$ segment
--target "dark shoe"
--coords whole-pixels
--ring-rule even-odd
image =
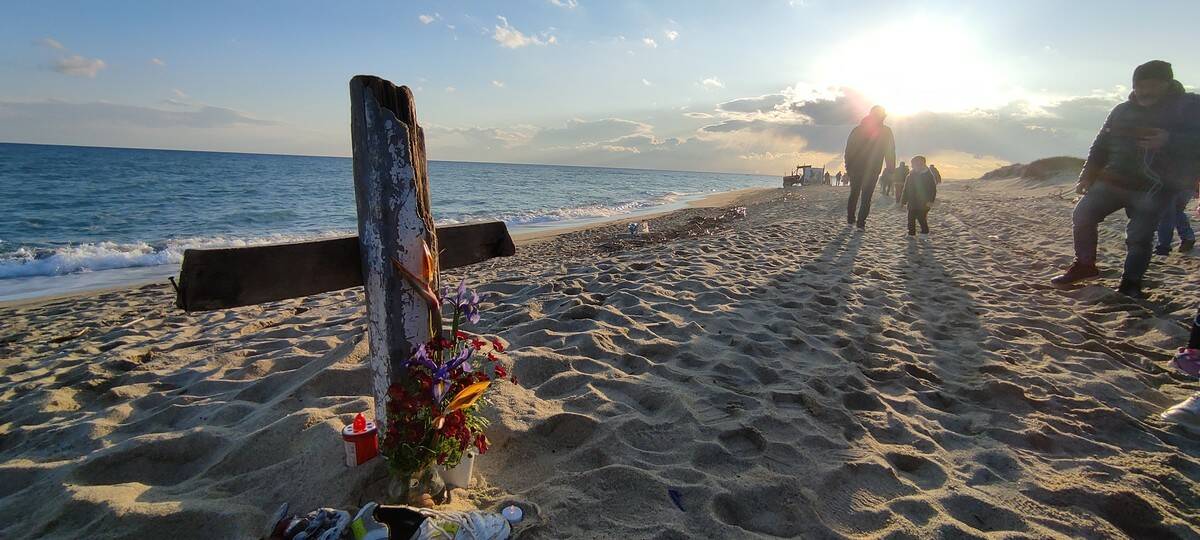
[[[858,223],[856,226],[859,231],[865,231],[865,223]]]
[[[1190,252],[1194,248],[1196,240],[1194,239],[1190,240],[1182,240],[1180,246],[1178,250],[1180,252]]]
[[[1079,261],[1075,261],[1067,270],[1066,272],[1052,279],[1051,284],[1058,286],[1072,285],[1099,276],[1100,273],[1094,263],[1083,263]]]
[[[1118,288],[1118,292],[1128,297],[1135,299],[1142,299],[1147,298],[1141,289],[1141,283],[1129,279],[1123,278]]]
[[[1171,251],[1169,247],[1156,247],[1153,254],[1160,256],[1168,256]]]

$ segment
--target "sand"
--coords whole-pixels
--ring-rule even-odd
[[[1158,412],[1199,387],[1168,369],[1169,350],[1182,345],[1198,298],[1196,256],[1175,254],[1152,265],[1148,301],[1134,301],[1113,293],[1123,252],[1120,215],[1113,216],[1101,232],[1104,278],[1090,286],[1059,292],[1045,284],[1070,258],[1070,185],[1013,180],[944,183],[928,243],[907,241],[901,212],[879,200],[864,235],[844,227],[844,189],[821,187],[751,193],[735,202],[749,206],[745,219],[723,208],[693,208],[653,219],[649,237],[628,238],[619,223],[525,243],[516,257],[473,267],[468,280],[490,296],[479,328],[510,343],[505,357],[520,385],[502,385],[494,396],[493,450],[478,460],[475,482],[459,501],[488,509],[511,499],[530,508],[521,538],[950,537],[1008,538],[1085,537],[1196,538],[1200,533],[1200,434],[1158,420]],[[260,306],[186,316],[173,307],[167,285],[150,286],[0,309],[0,538],[253,537],[281,501],[303,511],[319,506],[354,507],[379,491],[383,465],[344,468],[338,431],[356,412],[371,410],[359,289]],[[683,511],[670,502],[668,488],[680,492]]]

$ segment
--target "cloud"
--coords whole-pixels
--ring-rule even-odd
[[[642,77],[641,81],[644,86],[649,87],[653,86],[652,82]]]
[[[242,125],[257,125],[262,126],[277,125],[276,122],[258,119],[232,109],[206,105],[195,106],[190,110],[183,111],[103,102],[76,103],[59,101],[21,102],[0,101],[0,116],[13,124],[30,123],[69,126],[73,124],[79,126],[119,127],[124,126],[167,129],[174,128],[218,128]]]
[[[633,134],[644,134],[652,132],[652,126],[639,122],[616,118],[607,118],[598,120],[571,119],[561,128],[546,128],[538,130],[530,139],[530,144],[543,146],[549,148],[572,148],[589,147],[614,141]]]
[[[658,46],[657,42],[653,39],[648,37],[642,39],[642,41],[647,47],[652,48],[657,48]]]
[[[50,37],[46,37],[36,42],[39,44],[48,47],[52,49],[63,51],[65,49],[64,45],[60,42]]]
[[[937,155],[961,175],[1004,161],[1025,162],[1051,155],[1083,155],[1109,110],[1121,99],[1121,92],[1067,98],[1039,106],[1018,100],[996,108],[953,112],[926,112],[889,119],[900,155],[926,154]],[[731,144],[747,144],[757,148],[747,155],[775,152],[774,148],[797,148],[807,152],[836,156],[843,150],[850,127],[859,121],[870,104],[852,89],[842,88],[830,93],[802,93],[790,88],[776,94],[737,99],[718,104],[716,121],[700,128],[701,136],[717,137]]]
[[[531,45],[543,46],[557,43],[557,38],[548,32],[544,32],[539,36],[533,36],[527,35],[510,25],[505,17],[501,16],[496,16],[502,24],[494,26],[493,39],[503,47],[513,49],[519,48]]]
[[[572,9],[577,8],[578,4],[577,0],[549,0],[551,4],[560,7],[568,9]]]
[[[833,95],[812,93],[804,97],[794,96],[788,106],[789,110],[806,118],[812,123],[818,125],[850,125],[857,124],[870,108],[870,102],[853,88],[837,88]]]
[[[446,93],[452,93],[456,92],[456,88],[453,86],[448,86],[444,89]]]
[[[94,78],[100,70],[104,69],[107,65],[105,61],[97,58],[88,58],[78,55],[73,55],[60,58],[55,62],[54,68],[57,72],[72,76]]]
[[[505,82],[497,80],[492,80],[491,83],[494,87],[501,88],[505,87]]]
[[[781,105],[787,100],[786,96],[779,94],[773,94],[749,98],[741,98],[718,104],[717,109],[728,112],[753,113],[765,113],[774,110]]]
[[[710,77],[701,81],[700,84],[706,88],[713,89],[720,88],[724,88],[725,84],[715,77]]]
[[[664,32],[664,33],[668,40],[675,41],[679,36],[679,32],[674,30],[668,30]]]
[[[440,14],[435,12],[433,15],[422,14],[418,16],[419,21],[423,24],[427,25],[437,20],[440,20],[441,18]]]
[[[700,112],[688,112],[684,113],[684,117],[699,119],[709,119],[714,118],[714,115],[708,113]]]
[[[161,59],[157,57],[154,57],[149,60],[150,64],[157,66],[162,67],[166,65],[166,62]]]
[[[63,53],[54,63],[53,70],[66,75],[93,78],[97,75],[99,71],[107,67],[106,62],[98,58],[90,58],[75,54],[71,54],[62,43],[51,37],[45,37],[35,43]]]
[[[181,99],[185,99],[189,97],[183,90],[176,88],[172,89],[172,93],[176,98]]]

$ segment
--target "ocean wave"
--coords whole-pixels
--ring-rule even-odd
[[[252,238],[220,237],[190,238],[171,240],[160,243],[137,242],[129,243],[107,242],[83,243],[51,248],[19,247],[14,251],[0,255],[0,279],[42,276],[55,276],[116,269],[178,264],[182,261],[184,251],[190,249],[236,247],[312,240],[352,234],[348,231],[330,232],[299,235],[278,234]]]
[[[438,220],[438,224],[450,224],[466,222],[478,219],[493,219],[502,221],[511,226],[522,226],[545,225],[563,221],[586,221],[617,217],[678,202],[686,197],[702,195],[702,193],[688,193],[672,191],[648,198],[607,204],[594,204],[577,206],[504,212],[461,216]]]
[[[18,246],[15,250],[0,250],[0,279],[66,275],[109,270],[180,264],[184,251],[190,249],[240,247],[289,242],[307,241],[354,234],[354,231],[326,231],[307,234],[276,234],[247,238],[223,236],[182,238],[158,242],[120,242],[104,241],[53,247]],[[488,219],[498,219],[514,227],[551,225],[556,222],[573,222],[595,220],[617,217],[677,202],[687,197],[698,196],[702,193],[669,192],[643,199],[609,204],[597,204],[558,208],[456,216],[437,220],[438,225],[446,225]]]

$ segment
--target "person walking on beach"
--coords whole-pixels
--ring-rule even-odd
[[[1112,110],[1092,145],[1076,186],[1077,193],[1084,194],[1072,213],[1075,260],[1066,272],[1050,280],[1053,285],[1066,286],[1099,276],[1096,260],[1099,223],[1112,213],[1123,209],[1129,219],[1126,229],[1126,255],[1123,274],[1118,291],[1130,297],[1142,297],[1142,279],[1151,259],[1153,236],[1162,214],[1169,206],[1176,192],[1187,187],[1200,173],[1200,96],[1185,92],[1183,86],[1174,79],[1171,63],[1156,60],[1137,66],[1133,76],[1133,90],[1128,100],[1118,105]]]
[[[910,171],[908,166],[902,161],[900,163],[895,175],[893,177],[893,189],[895,201],[898,207],[902,204],[903,194],[905,187],[906,180]]]
[[[932,172],[926,165],[926,157],[918,155],[911,159],[912,169],[903,182],[901,203],[907,205],[907,222],[908,234],[911,238],[916,235],[916,224],[920,224],[921,235],[928,235],[930,231],[927,218],[932,204],[936,198],[937,184]]]
[[[941,181],[942,181],[942,177],[940,173],[934,164],[929,164],[928,167],[935,180],[936,184],[940,185]]]
[[[870,211],[872,195],[881,173],[891,174],[895,165],[895,146],[892,131],[883,123],[886,118],[886,113],[882,106],[875,105],[870,111],[851,132],[848,138],[845,153],[845,161],[850,192],[847,204],[847,223],[865,230],[865,223]],[[882,169],[886,161],[887,169]]]
[[[1169,255],[1174,234],[1177,230],[1181,240],[1179,250],[1181,252],[1188,252],[1192,250],[1195,244],[1195,234],[1190,224],[1186,211],[1186,207],[1189,201],[1196,196],[1195,185],[1193,188],[1180,190],[1171,202],[1171,206],[1165,211],[1160,219],[1157,232],[1157,244],[1155,250],[1155,254],[1163,256]]]
[[[825,171],[824,176],[824,181],[825,185],[830,186],[832,185],[831,180],[831,174]]]
[[[841,171],[839,171],[836,175],[835,180],[836,178],[836,184],[834,185],[840,186],[842,182],[842,178],[843,176]]]

